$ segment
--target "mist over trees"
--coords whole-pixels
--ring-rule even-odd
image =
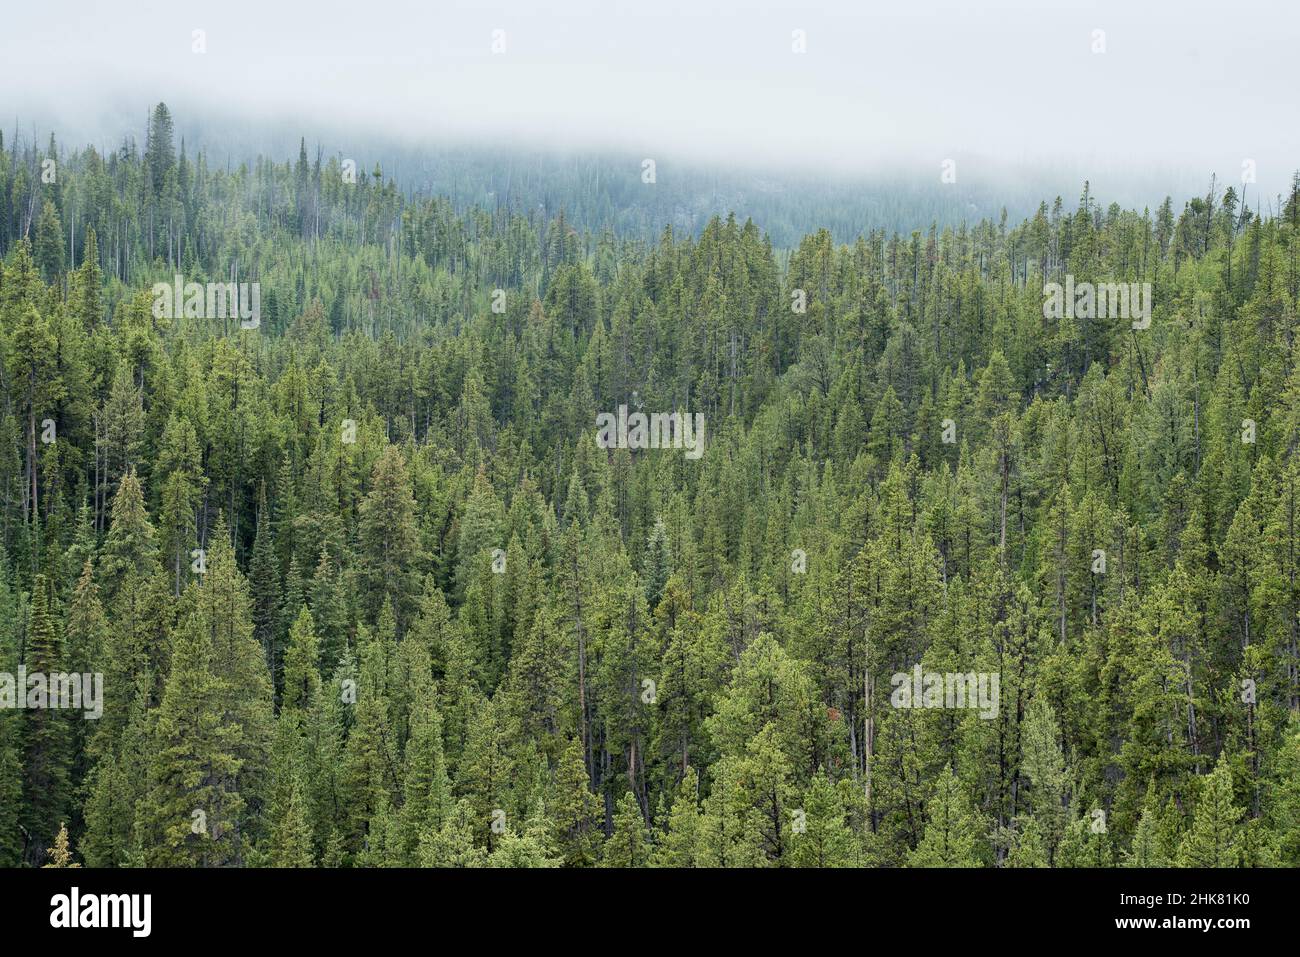
[[[11,704],[0,710],[0,864],[120,866],[840,867],[1300,866],[1300,378],[1295,359],[1300,282],[1300,177],[1274,215],[1249,207],[1234,185],[1132,211],[1094,196],[1045,199],[1031,216],[866,233],[840,244],[826,227],[774,241],[767,223],[717,215],[694,231],[634,224],[599,192],[567,187],[544,209],[502,202],[490,209],[406,190],[386,171],[313,150],[231,166],[185,144],[169,110],[155,106],[143,142],[111,152],[0,140],[0,674],[102,673],[103,715]],[[599,448],[595,417],[618,410],[704,414],[708,444],[697,462],[675,449]],[[1044,316],[1045,283],[1151,284],[1151,322]],[[182,282],[259,284],[257,323],[180,307],[160,316],[152,286]],[[920,672],[998,677],[996,709],[897,705],[894,690]]]

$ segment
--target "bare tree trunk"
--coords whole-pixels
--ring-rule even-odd
[[[864,752],[864,794],[867,806],[869,819],[873,817],[871,805],[872,797],[872,762],[874,746],[874,731],[872,715],[872,698],[873,684],[870,671],[870,656],[868,651],[866,658],[866,667],[864,671],[864,686],[865,710],[863,752]]]

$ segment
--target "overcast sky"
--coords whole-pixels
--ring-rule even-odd
[[[991,168],[1038,162],[1181,171],[1239,181],[1243,159],[1255,160],[1264,193],[1280,191],[1300,163],[1296,47],[1300,13],[1296,0],[1104,0],[804,0],[514,0],[510,2],[450,2],[446,0],[242,0],[105,3],[100,0],[6,1],[0,20],[0,116],[6,128],[81,131],[73,140],[116,143],[129,123],[138,131],[149,103],[166,99],[182,120],[192,111],[298,124],[310,141],[315,128],[343,124],[360,134],[381,129],[420,140],[614,147],[670,155],[865,173],[877,163],[935,169],[948,157]],[[195,30],[206,31],[206,53],[193,52]],[[795,30],[805,31],[806,53],[793,53]],[[504,31],[505,52],[492,52],[495,30]]]

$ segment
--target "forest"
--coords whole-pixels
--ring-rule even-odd
[[[406,189],[380,167],[301,145],[296,158],[214,159],[186,144],[163,103],[116,152],[0,136],[0,866],[15,867],[1300,867],[1300,178],[1273,200],[1207,177],[1207,192],[1139,211],[1108,203],[1083,182],[1077,202],[1044,198],[1032,217],[865,231],[843,244],[823,227],[777,243],[758,221],[717,215],[697,229],[619,230],[617,210],[565,216],[579,188],[484,205]],[[1045,287],[1149,283],[1149,322],[1045,309]],[[257,315],[209,308],[212,286],[258,289]],[[210,297],[160,308],[155,285],[199,283]],[[77,676],[82,708],[50,705],[58,676]],[[619,190],[656,189],[632,163]],[[663,441],[627,439],[638,415]],[[699,456],[674,430],[698,420]]]

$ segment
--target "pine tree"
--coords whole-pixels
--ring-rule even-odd
[[[860,865],[859,850],[849,823],[849,810],[845,805],[842,794],[825,774],[817,774],[803,795],[803,806],[793,811],[796,820],[792,821],[790,864],[796,867],[850,867]]]
[[[1066,793],[1065,763],[1057,739],[1057,726],[1053,710],[1043,695],[1038,695],[1030,703],[1023,726],[1022,749],[1023,757],[1022,770],[1030,785],[1029,799],[1038,833],[1050,862],[1064,833],[1067,818],[1065,809]]]
[[[151,113],[148,129],[146,150],[144,158],[145,166],[148,171],[154,197],[162,196],[168,176],[174,167],[175,163],[173,134],[174,124],[170,111],[165,103],[159,102]]]
[[[761,823],[752,806],[739,762],[724,757],[714,766],[715,784],[704,804],[698,827],[695,867],[753,867],[766,866],[769,860],[764,853]]]
[[[224,722],[226,685],[214,672],[214,653],[210,625],[202,615],[194,614],[179,628],[172,657],[172,668],[150,737],[151,759],[147,769],[147,793],[137,809],[137,827],[144,836],[149,866],[223,866],[239,860],[239,820],[247,806],[236,785],[242,767],[237,752],[243,749],[241,727]]]
[[[80,868],[80,864],[74,862],[66,824],[61,823],[53,846],[48,849],[48,863],[42,866],[46,868]]]
[[[86,831],[81,841],[81,851],[89,867],[123,866],[134,849],[134,825],[137,807],[147,786],[139,769],[147,769],[149,761],[147,715],[141,702],[137,700],[114,752],[106,747],[97,752],[96,762],[88,777],[85,810]]]
[[[319,646],[312,614],[306,605],[301,605],[291,628],[284,657],[283,686],[281,705],[283,711],[304,711],[312,709],[316,704],[321,692],[320,659]]]
[[[437,706],[437,693],[429,673],[427,653],[422,649],[416,660],[420,671],[411,708],[411,729],[406,748],[402,779],[403,799],[400,817],[403,862],[409,867],[418,864],[419,839],[423,832],[439,830],[451,813],[452,802],[451,785],[443,750],[443,722]]]
[[[1232,772],[1225,753],[1220,758],[1213,772],[1204,779],[1196,802],[1193,823],[1179,847],[1176,862],[1179,867],[1237,867],[1242,862],[1240,849],[1242,809],[1233,803]]]
[[[38,307],[34,299],[21,298],[22,286],[29,285],[25,273],[32,269],[26,243],[19,243],[13,262],[5,274],[6,285],[13,284],[14,292],[0,300],[0,318],[9,334],[5,343],[5,356],[11,400],[16,407],[16,416],[23,424],[25,446],[21,487],[17,490],[22,504],[21,521],[29,525],[40,513],[39,456],[44,447],[38,444],[38,433],[42,431],[46,410],[56,405],[65,395],[65,385],[58,368],[58,341],[52,322]]]
[[[647,544],[643,575],[645,582],[646,597],[648,605],[652,610],[657,607],[667,581],[671,574],[670,553],[665,527],[662,521],[657,519]]]
[[[358,533],[360,552],[359,570],[361,594],[371,621],[385,602],[391,602],[399,633],[404,633],[413,618],[418,593],[420,546],[410,479],[404,458],[398,448],[389,446],[375,467],[371,490],[359,507]]]
[[[421,833],[419,851],[420,866],[425,867],[486,867],[488,852],[476,842],[477,828],[474,823],[472,806],[466,799],[457,803],[440,828],[428,827]]]
[[[1037,819],[1032,816],[1024,819],[1007,856],[1005,866],[1013,868],[1045,868],[1049,866],[1048,858]]]
[[[307,819],[304,748],[300,712],[296,709],[286,709],[276,723],[275,737],[271,755],[269,796],[266,811],[270,824],[268,863],[274,867],[309,867],[312,862],[312,834]]]
[[[1057,853],[1056,866],[1076,868],[1086,867],[1095,868],[1115,867],[1115,847],[1107,821],[1103,814],[1104,809],[1096,808],[1087,815],[1078,817],[1068,823]]]
[[[96,232],[93,226],[88,226],[84,238],[81,264],[73,275],[69,297],[71,313],[80,321],[87,332],[92,332],[102,323],[104,316],[102,293],[103,274],[100,266]]]
[[[652,865],[657,867],[678,868],[693,867],[696,860],[700,826],[700,812],[697,795],[698,785],[698,774],[694,768],[688,768],[676,790],[668,816],[664,833],[656,846],[651,859]]]
[[[1288,726],[1285,739],[1278,756],[1277,782],[1270,805],[1268,817],[1272,831],[1278,836],[1278,856],[1282,866],[1300,866],[1300,717],[1292,717]]]
[[[522,834],[507,826],[496,847],[488,857],[487,862],[488,867],[517,869],[551,868],[560,866],[558,859],[553,856],[548,842],[547,825],[543,817],[535,815],[528,820]]]
[[[492,549],[502,547],[502,528],[504,524],[504,513],[500,502],[484,474],[480,472],[475,478],[474,486],[460,516],[459,535],[456,546],[457,562],[455,572],[456,599],[463,599],[470,583],[478,577],[482,566],[487,563]]]
[[[596,796],[591,791],[580,742],[571,739],[562,752],[549,784],[546,808],[552,828],[552,839],[563,865],[569,867],[587,867],[596,863],[601,845],[601,833],[599,829],[600,808]]]
[[[249,579],[252,598],[252,617],[255,637],[262,646],[273,681],[278,689],[282,683],[283,649],[278,640],[278,630],[280,615],[280,593],[279,570],[271,531],[269,510],[266,500],[265,482],[259,486],[257,522],[252,556],[249,566]]]
[[[253,634],[247,583],[236,567],[224,524],[218,522],[204,577],[186,592],[190,607],[177,628],[170,673],[151,733],[148,794],[136,823],[148,837],[146,855],[154,866],[219,866],[243,861],[245,842],[258,834],[273,731],[271,687],[264,656]]]
[[[65,265],[63,231],[59,214],[53,203],[47,199],[43,204],[37,223],[33,253],[37,265],[46,283],[55,284],[62,284]]]
[[[951,767],[945,767],[936,784],[934,793],[926,807],[927,822],[923,838],[909,859],[909,867],[979,867],[978,851],[982,838],[977,819],[969,804]]]
[[[1149,805],[1140,818],[1134,833],[1130,849],[1125,859],[1125,866],[1134,867],[1169,867],[1169,860],[1159,834],[1156,815]]]
[[[25,654],[29,688],[18,688],[17,693],[26,695],[28,709],[24,713],[23,753],[25,826],[32,863],[39,864],[71,806],[70,775],[72,737],[68,712],[56,701],[55,676],[65,671],[63,642],[51,603],[51,590],[45,575],[37,575],[33,583],[30,633]]]
[[[0,713],[0,867],[18,867],[24,852],[20,822],[23,811],[23,772],[20,754],[17,744],[17,717]]]
[[[366,847],[370,824],[376,819],[386,823],[385,812],[392,804],[392,791],[396,784],[396,755],[392,752],[393,736],[390,720],[390,705],[386,691],[384,652],[379,640],[371,639],[362,646],[362,668],[356,691],[355,719],[346,742],[342,783],[346,847],[354,854]]]
[[[331,674],[342,659],[347,648],[350,622],[344,587],[326,550],[323,547],[310,586],[310,604],[320,639],[321,666],[323,674]],[[296,610],[290,612],[290,602],[297,602],[297,607],[301,607],[302,579],[295,559],[291,562],[286,590],[285,608],[287,613],[297,615]]]
[[[476,842],[484,843],[493,851],[498,843],[497,834],[490,828],[496,811],[504,812],[510,805],[509,788],[515,766],[508,751],[505,730],[498,719],[497,704],[494,700],[480,702],[471,715],[465,745],[457,765],[457,790],[470,802]]]
[[[105,540],[98,567],[105,602],[110,606],[128,575],[144,576],[152,572],[157,555],[154,528],[148,517],[140,484],[135,471],[131,470],[122,479],[112,504],[112,520]]]
[[[613,830],[604,845],[601,863],[603,867],[622,868],[637,868],[647,866],[650,855],[650,847],[644,819],[634,796],[628,791],[618,802],[613,821]]]
[[[277,867],[307,868],[312,866],[311,834],[306,815],[304,788],[300,778],[295,777],[290,785],[289,800],[282,817],[275,821],[272,832],[271,865]]]

